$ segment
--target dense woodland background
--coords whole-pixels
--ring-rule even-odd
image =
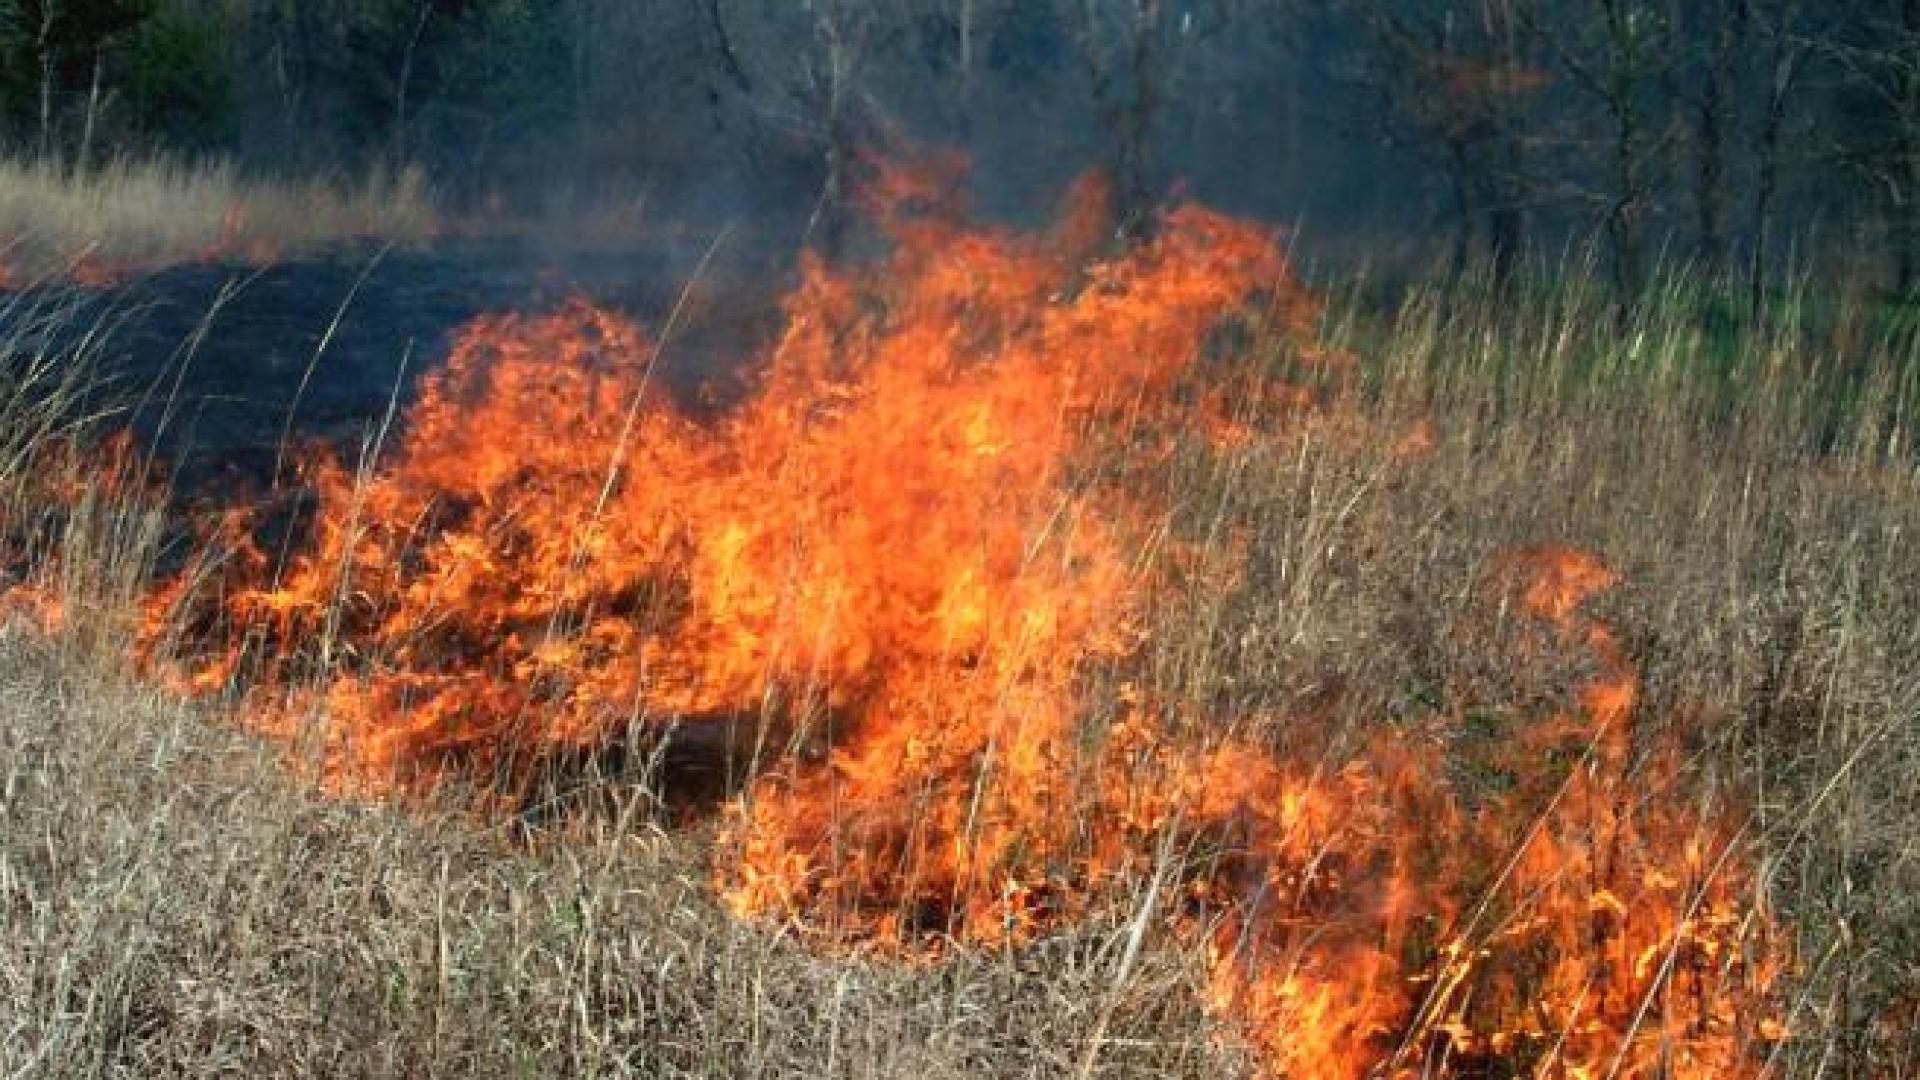
[[[1880,288],[1920,291],[1920,0],[572,0],[0,0],[0,111],[10,152],[85,167],[127,154],[232,157],[250,172],[307,174],[420,167],[455,205],[549,208],[640,197],[673,216],[833,218],[858,148],[953,143],[973,154],[988,208],[1018,215],[1091,162],[1110,167],[1125,206],[1142,207],[1179,185],[1216,204],[1297,225],[1307,253],[1384,260],[1406,255],[1508,272],[1529,256],[1591,249],[1619,287],[1638,290],[1659,263],[1679,259],[1761,286],[1781,268],[1816,261]]]

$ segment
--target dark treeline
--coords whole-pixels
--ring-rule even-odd
[[[1109,168],[1122,209],[1139,211],[1179,183],[1216,203],[1302,225],[1304,241],[1331,250],[1401,251],[1506,273],[1527,255],[1591,241],[1620,288],[1637,290],[1660,260],[1682,258],[1762,285],[1783,254],[1825,258],[1906,294],[1920,288],[1920,0],[280,0],[0,0],[0,107],[12,152],[82,166],[122,153],[231,156],[255,172],[423,167],[450,201],[590,201],[645,190],[681,213],[790,213],[833,224],[862,148],[948,143],[970,151],[988,205],[1013,213],[1092,162]]]

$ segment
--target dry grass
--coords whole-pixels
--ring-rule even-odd
[[[1298,437],[1185,458],[1175,478],[1177,529],[1245,562],[1233,588],[1196,590],[1167,604],[1145,660],[1155,692],[1261,720],[1263,739],[1286,743],[1303,724],[1359,732],[1413,712],[1502,710],[1527,695],[1489,647],[1484,573],[1498,552],[1546,540],[1586,546],[1623,570],[1627,582],[1601,601],[1647,678],[1646,724],[1704,730],[1695,779],[1751,803],[1766,904],[1797,934],[1801,962],[1787,1004],[1795,1034],[1773,1064],[1779,1077],[1920,1076],[1920,1044],[1910,1012],[1920,988],[1920,566],[1920,483],[1912,428],[1920,387],[1911,341],[1843,320],[1710,338],[1673,301],[1624,322],[1597,295],[1572,287],[1523,303],[1464,293],[1417,295],[1394,314],[1334,327],[1369,358],[1360,388]],[[765,1076],[1219,1076],[1244,1069],[1194,1004],[1199,962],[1179,940],[1155,940],[1137,968],[1122,964],[1124,925],[1092,926],[1008,955],[963,956],[934,969],[812,954],[775,933],[724,918],[704,887],[709,836],[659,828],[643,782],[607,777],[600,811],[541,826],[480,821],[448,809],[357,805],[306,791],[269,751],[192,709],[112,672],[111,650],[15,629],[0,640],[0,1070],[10,1076],[282,1074]],[[51,542],[78,610],[105,611],[159,537],[141,508],[103,505],[93,516],[66,515]],[[1400,453],[1399,435],[1423,422],[1436,433],[1430,452]]]
[[[0,265],[17,282],[74,274],[114,274],[206,258],[265,260],[293,256],[364,237],[404,240],[424,238],[434,227],[435,215],[423,175],[410,171],[396,176],[374,175],[358,183],[246,179],[228,164],[183,165],[171,162],[123,159],[80,173],[53,164],[0,159]]]
[[[822,959],[723,917],[704,892],[697,846],[637,823],[635,813],[527,842],[464,818],[350,803],[301,790],[266,753],[156,694],[76,667],[16,634],[0,645],[0,1054],[6,1076],[172,1075],[763,1076],[1059,1076],[1083,1056],[1092,1012],[1109,1002],[1102,936],[1091,932],[1020,957],[985,958],[929,972]],[[1118,1000],[1129,1038],[1106,1048],[1112,1070],[1133,1075],[1203,1075],[1213,1067],[1178,966],[1161,963],[1132,980]]]
[[[1911,544],[1920,533],[1920,358],[1909,335],[1876,333],[1843,311],[1818,328],[1790,317],[1771,329],[1717,340],[1702,331],[1678,292],[1623,322],[1599,292],[1570,287],[1531,302],[1458,292],[1415,295],[1388,324],[1350,327],[1357,347],[1376,362],[1369,388],[1350,415],[1331,417],[1314,437],[1226,461],[1200,460],[1185,488],[1196,527],[1244,531],[1250,571],[1231,593],[1197,596],[1158,637],[1163,675],[1189,700],[1231,701],[1234,714],[1276,716],[1281,741],[1289,724],[1372,726],[1427,709],[1459,717],[1524,709],[1528,694],[1488,644],[1487,561],[1520,545],[1558,541],[1602,554],[1626,579],[1599,603],[1646,677],[1645,733],[1706,731],[1695,759],[1700,788],[1752,803],[1753,855],[1764,869],[1764,905],[1794,928],[1802,965],[1787,1003],[1796,1037],[1774,1062],[1780,1076],[1920,1076],[1920,577]],[[1396,434],[1424,421],[1436,430],[1434,450],[1408,459],[1395,454]]]

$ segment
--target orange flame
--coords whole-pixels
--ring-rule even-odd
[[[312,542],[279,573],[228,517],[233,557],[213,611],[179,583],[155,598],[156,627],[186,615],[212,651],[177,674],[189,688],[214,688],[257,668],[261,725],[291,732],[319,722],[336,783],[427,782],[458,766],[515,778],[551,749],[607,744],[635,726],[760,718],[777,759],[728,809],[714,873],[722,902],[742,916],[776,919],[826,944],[868,943],[926,957],[953,946],[1011,946],[1090,914],[1125,880],[1169,875],[1173,931],[1206,946],[1209,1004],[1247,1036],[1273,1076],[1337,1080],[1369,1076],[1732,1077],[1757,1075],[1753,1046],[1778,1034],[1769,997],[1783,962],[1727,812],[1681,799],[1678,753],[1641,744],[1638,675],[1609,627],[1580,613],[1618,575],[1589,554],[1555,547],[1516,553],[1496,576],[1527,618],[1587,655],[1595,670],[1561,718],[1536,718],[1488,749],[1443,722],[1391,727],[1330,771],[1218,733],[1232,725],[1124,691],[1122,719],[1103,730],[1090,684],[1137,649],[1163,572],[1140,552],[1161,514],[1127,480],[1191,429],[1239,442],[1258,434],[1181,402],[1221,402],[1207,370],[1221,323],[1269,312],[1302,337],[1315,311],[1263,230],[1193,206],[1172,209],[1149,241],[1101,259],[1097,209],[1041,237],[971,226],[950,211],[951,173],[880,169],[872,198],[893,253],[863,268],[807,259],[745,399],[710,419],[681,410],[650,378],[661,347],[625,318],[579,303],[547,316],[492,316],[469,325],[422,387],[395,448],[354,469],[323,455],[312,464]],[[1463,768],[1500,779],[1468,785]]]
[[[788,328],[760,361],[757,387],[734,411],[706,425],[684,416],[648,382],[655,349],[630,322],[580,304],[550,316],[483,318],[460,335],[445,366],[429,376],[391,460],[364,476],[324,460],[314,468],[316,544],[275,581],[240,587],[227,607],[232,622],[277,643],[269,662],[285,670],[314,660],[302,641],[349,663],[321,686],[344,767],[429,773],[450,756],[600,742],[636,718],[757,713],[765,701],[815,702],[857,732],[866,755],[904,738],[931,758],[991,736],[1014,738],[1008,759],[1035,770],[1074,721],[1073,676],[1089,658],[1120,654],[1134,638],[1139,577],[1100,494],[1075,476],[1076,456],[1094,428],[1120,421],[1144,444],[1171,386],[1192,373],[1213,326],[1260,289],[1275,289],[1308,317],[1275,247],[1260,230],[1196,208],[1176,210],[1152,245],[1083,269],[1050,241],[972,229],[936,213],[898,213],[887,221],[900,247],[883,265],[844,273],[807,260],[788,306]],[[943,739],[909,736],[930,724]]]
[[[271,238],[257,233],[251,226],[245,206],[238,202],[231,202],[223,210],[217,235],[197,253],[197,261],[204,263],[234,261],[254,266],[266,266],[280,261],[279,248]]]
[[[1238,912],[1225,923],[1231,943],[1216,942],[1215,1001],[1243,1021],[1277,1076],[1321,1077],[1482,1075],[1497,1063],[1505,1074],[1545,1077],[1736,1077],[1760,1075],[1756,1048],[1783,1035],[1770,994],[1785,965],[1729,818],[1688,805],[1674,790],[1682,771],[1671,747],[1634,759],[1630,724],[1638,680],[1605,625],[1578,616],[1583,601],[1618,578],[1591,555],[1565,548],[1538,548],[1506,559],[1501,577],[1516,585],[1523,610],[1581,641],[1593,654],[1601,672],[1576,692],[1583,713],[1564,722],[1531,723],[1508,751],[1487,754],[1478,764],[1510,778],[1512,790],[1470,802],[1452,782],[1438,748],[1374,747],[1337,780],[1311,792],[1337,801],[1312,855],[1252,844],[1268,914]],[[1329,867],[1317,889],[1303,866]]]

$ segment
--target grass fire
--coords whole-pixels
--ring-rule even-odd
[[[871,195],[885,252],[866,262],[805,262],[738,400],[693,415],[650,378],[663,344],[626,317],[577,301],[545,315],[484,316],[463,327],[390,434],[383,428],[352,465],[316,448],[301,472],[313,504],[278,558],[237,508],[215,507],[205,554],[154,588],[136,646],[154,677],[187,693],[238,688],[237,718],[286,742],[336,792],[419,791],[451,778],[524,800],[563,763],[624,741],[716,726],[743,781],[719,810],[710,870],[719,906],[834,955],[857,949],[935,966],[954,950],[1009,950],[1137,903],[1138,931],[1189,942],[1208,959],[1201,1001],[1245,1041],[1264,1075],[1336,1079],[1377,1075],[1756,1076],[1789,1031],[1781,988],[1792,950],[1759,894],[1740,795],[1705,791],[1685,763],[1686,725],[1645,723],[1637,673],[1611,628],[1584,611],[1616,574],[1587,553],[1547,546],[1496,556],[1483,602],[1514,607],[1513,663],[1589,669],[1498,738],[1477,746],[1448,709],[1399,720],[1343,745],[1312,718],[1260,717],[1157,685],[1141,661],[1167,592],[1196,571],[1233,590],[1235,547],[1191,534],[1166,496],[1176,463],[1306,442],[1331,429],[1342,359],[1313,342],[1320,314],[1266,229],[1189,205],[1169,211],[1145,240],[1105,250],[1101,185],[1078,184],[1057,227],[1029,234],[972,225],[954,207],[955,175],[887,167]],[[1273,355],[1238,355],[1231,340],[1252,335]],[[1311,733],[1289,746],[1268,731],[1285,725]],[[1256,417],[1234,402],[1286,401]]]
[[[187,1],[1,4],[0,173],[0,1076],[1235,1077],[1251,1080],[1809,1080],[1920,1077],[1920,442],[1910,121],[1912,20],[1876,3],[1608,4],[845,3],[339,3],[301,15]]]

